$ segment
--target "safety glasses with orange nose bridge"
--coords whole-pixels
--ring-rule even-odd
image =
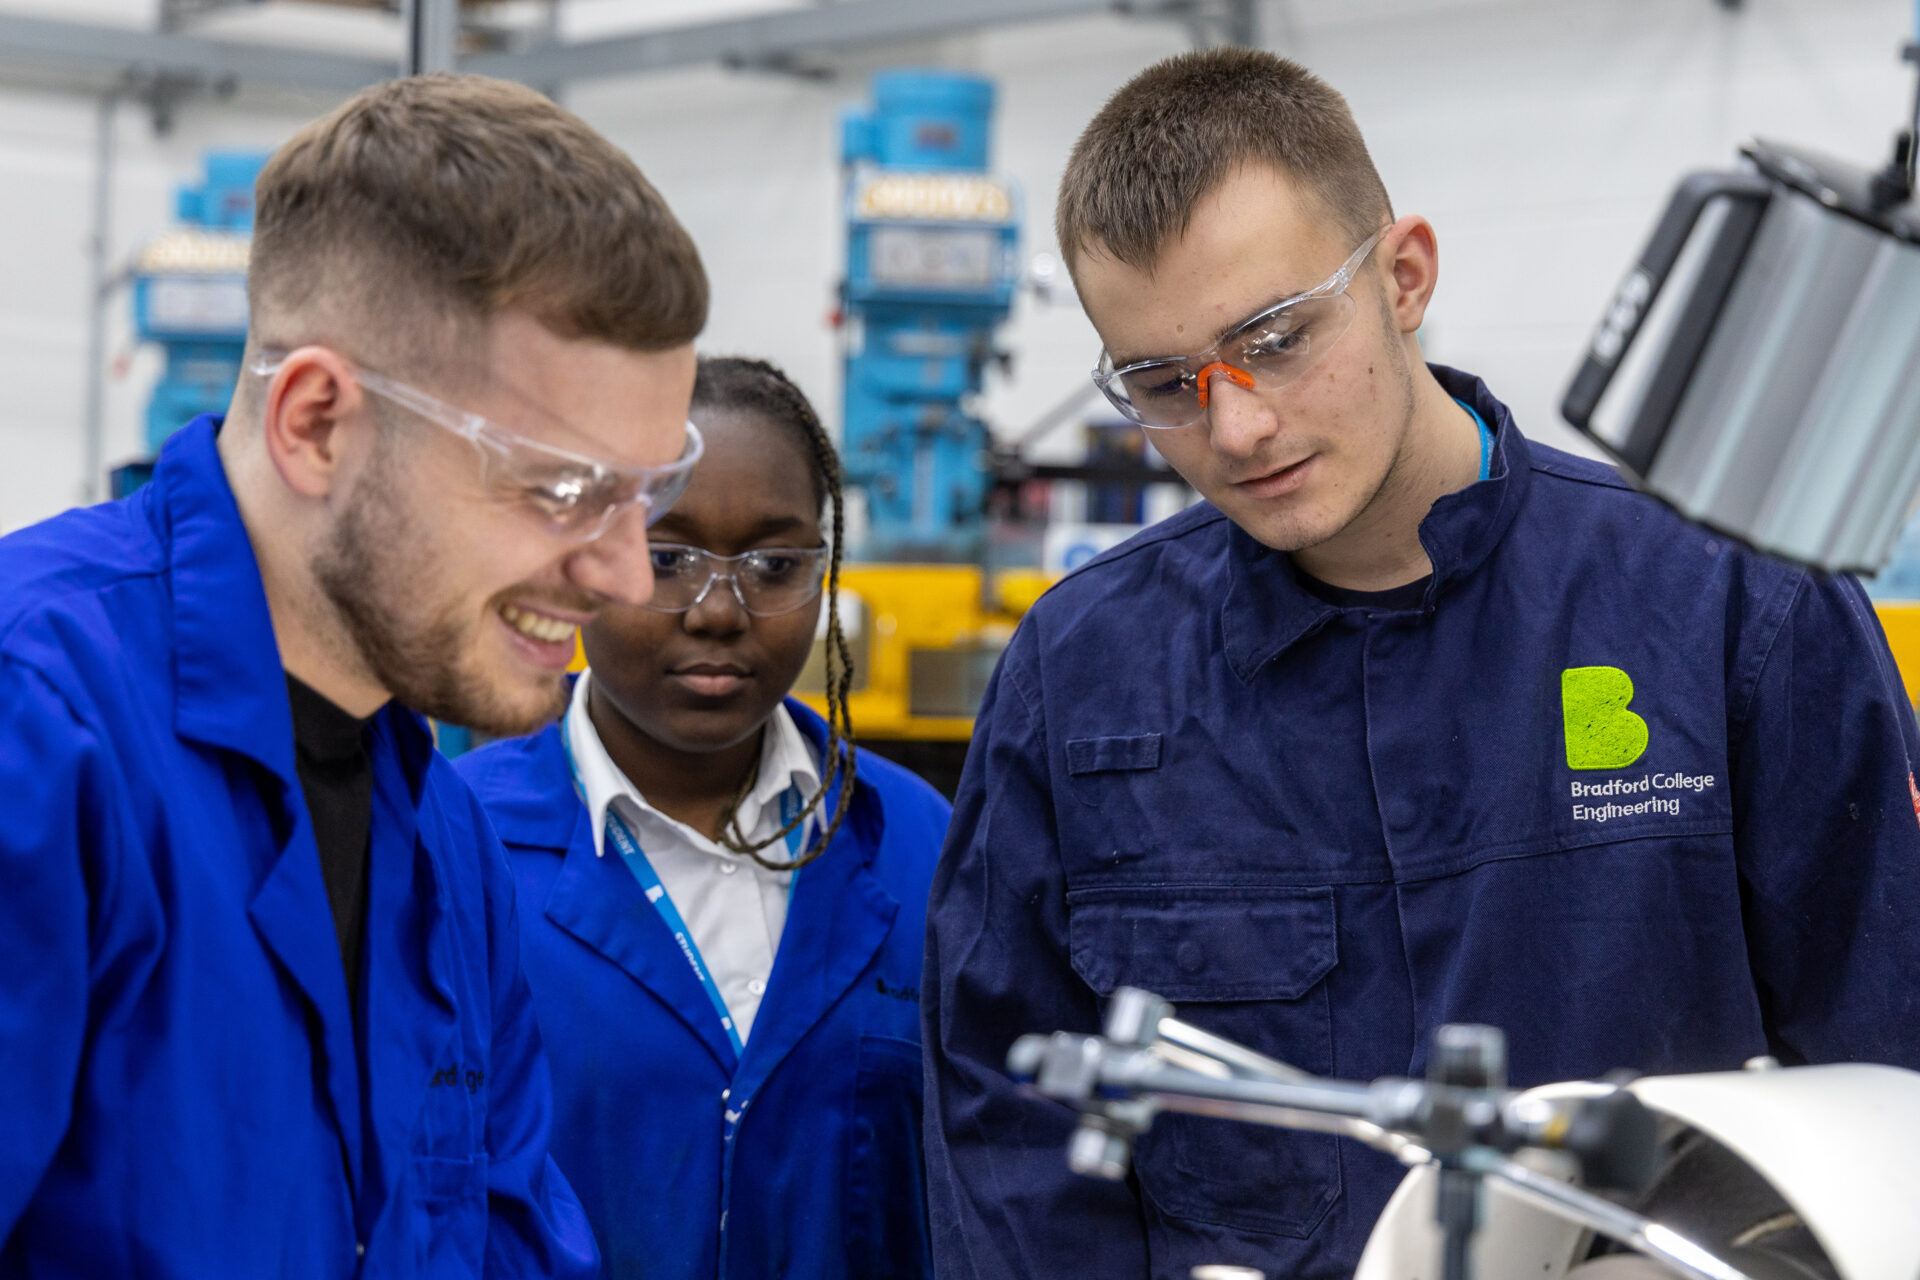
[[[1214,377],[1223,377],[1244,389],[1275,390],[1303,376],[1350,327],[1356,307],[1349,290],[1355,275],[1390,227],[1381,227],[1355,250],[1336,272],[1319,286],[1268,306],[1235,325],[1205,350],[1188,356],[1147,359],[1116,367],[1105,350],[1091,377],[1122,415],[1146,428],[1171,429],[1193,425],[1206,417]]]

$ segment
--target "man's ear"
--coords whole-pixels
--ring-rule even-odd
[[[305,498],[324,498],[332,491],[340,475],[341,428],[344,421],[359,416],[366,398],[346,359],[327,347],[307,346],[293,350],[281,361],[264,391],[261,415],[262,441],[274,467],[288,487]]]
[[[1433,227],[1426,219],[1417,215],[1406,215],[1396,221],[1383,236],[1378,254],[1388,266],[1387,299],[1396,328],[1403,334],[1412,334],[1419,329],[1437,283],[1438,264],[1437,241]]]

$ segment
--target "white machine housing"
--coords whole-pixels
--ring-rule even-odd
[[[1876,1065],[1846,1064],[1643,1078],[1629,1086],[1646,1106],[1717,1141],[1766,1178],[1818,1241],[1844,1280],[1920,1280],[1920,1073]],[[1473,1243],[1473,1274],[1480,1280],[1559,1280],[1585,1257],[1591,1238],[1586,1230],[1528,1202],[1496,1179],[1484,1183],[1483,1224]],[[1432,1280],[1442,1238],[1434,1220],[1435,1166],[1421,1164],[1404,1179],[1370,1235],[1355,1280]],[[1548,1097],[1580,1086],[1554,1085],[1534,1092]],[[1534,1164],[1538,1171],[1568,1176],[1557,1164]]]

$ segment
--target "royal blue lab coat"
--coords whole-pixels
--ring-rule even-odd
[[[596,856],[589,815],[574,788],[558,725],[538,734],[484,748],[459,761],[511,854],[519,894],[524,956],[555,1078],[554,1156],[585,1203],[609,1278],[907,1280],[929,1275],[921,1128],[922,1065],[918,1017],[927,889],[950,811],[946,800],[912,773],[862,750],[850,810],[826,853],[798,873],[769,983],[739,1062],[703,988],[629,869],[617,855]],[[804,705],[789,699],[786,706],[807,738],[823,746],[826,725]]]
[[[1206,504],[1152,528],[1061,582],[1022,621],[982,707],[931,901],[926,993],[931,1219],[942,1280],[1051,1276],[1184,1277],[1194,1263],[1242,1263],[1295,1279],[1349,1274],[1400,1170],[1353,1141],[1193,1117],[1159,1117],[1137,1148],[1137,1177],[1119,1185],[1076,1178],[1065,1169],[1066,1113],[1018,1094],[1003,1074],[1008,1043],[1023,1032],[1096,1031],[1104,996],[1123,983],[1166,995],[1187,1019],[1314,1073],[1357,1079],[1423,1072],[1429,1036],[1447,1021],[1505,1028],[1514,1082],[1734,1067],[1753,1055],[1920,1065],[1920,823],[1910,782],[1917,746],[1913,715],[1868,602],[1854,580],[1803,572],[1741,550],[1628,489],[1609,468],[1530,443],[1478,379],[1436,368],[1446,389],[1497,430],[1491,478],[1438,500],[1419,531],[1435,572],[1418,608],[1338,608],[1303,589],[1288,557],[1261,546]]]
[[[551,1094],[518,952],[508,865],[477,804],[412,714],[389,706],[373,722],[371,839],[361,1035],[356,1037],[339,945],[295,762],[287,689],[258,568],[215,449],[216,421],[200,418],[167,442],[151,484],[127,500],[68,513],[0,540],[0,1242],[0,1276],[183,1279],[593,1275],[593,1244],[578,1203],[546,1156]]]

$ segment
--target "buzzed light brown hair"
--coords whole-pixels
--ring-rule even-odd
[[[630,158],[578,118],[530,88],[474,75],[437,73],[374,85],[304,128],[277,151],[259,177],[249,279],[251,330],[256,344],[333,342],[397,375],[394,360],[445,368],[471,354],[476,327],[505,310],[524,312],[564,339],[595,339],[630,350],[664,350],[690,343],[706,323],[708,280],[692,240]]]
[[[1056,206],[1057,240],[1070,269],[1085,251],[1098,251],[1136,269],[1149,270],[1163,249],[1185,233],[1199,204],[1237,169],[1252,162],[1272,166],[1302,186],[1357,243],[1392,218],[1390,201],[1343,96],[1297,63],[1266,52],[1242,48],[1220,48],[1178,55],[1149,67],[1121,88],[1083,131],[1070,156]]]

